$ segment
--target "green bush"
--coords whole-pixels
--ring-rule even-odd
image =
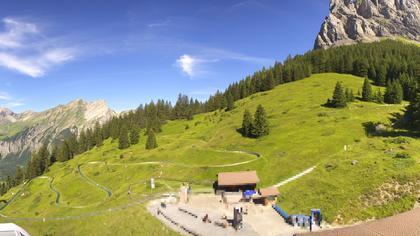
[[[394,157],[394,158],[403,159],[411,158],[410,154],[406,153],[397,153]]]

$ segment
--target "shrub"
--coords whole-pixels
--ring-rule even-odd
[[[410,154],[406,153],[398,153],[396,154],[395,154],[394,158],[403,159],[411,158]]]

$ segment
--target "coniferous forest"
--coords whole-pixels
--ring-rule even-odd
[[[419,91],[420,75],[420,46],[389,40],[379,42],[338,47],[325,50],[320,49],[307,52],[306,54],[293,57],[289,56],[283,63],[277,62],[271,67],[260,70],[240,81],[230,84],[225,91],[218,91],[203,102],[198,101],[181,94],[174,105],[167,101],[159,100],[142,105],[135,109],[113,118],[104,124],[98,124],[93,128],[82,130],[78,135],[73,134],[63,141],[49,148],[44,144],[36,153],[35,151],[25,168],[18,168],[15,177],[9,176],[0,186],[0,194],[4,193],[10,188],[30,179],[43,174],[53,163],[58,161],[62,162],[71,159],[76,155],[102,145],[103,141],[110,138],[118,143],[118,147],[123,149],[136,144],[142,139],[147,140],[146,149],[152,149],[156,147],[159,140],[156,140],[155,133],[159,133],[163,124],[168,120],[185,119],[192,119],[195,114],[223,109],[230,110],[234,109],[234,101],[245,98],[256,93],[273,89],[277,85],[303,79],[315,73],[333,72],[351,74],[369,79],[363,90],[362,99],[368,101],[383,100],[388,103],[398,103],[405,100],[410,102],[404,117],[405,122],[410,128],[420,131],[420,95]],[[260,136],[268,134],[268,128],[261,121],[262,125],[258,126],[258,133],[252,132],[251,124],[253,120],[250,113],[245,112],[244,117],[243,136]],[[352,91],[347,91],[342,85],[338,85],[332,100],[334,106],[344,107],[348,101],[354,100]],[[370,81],[376,85],[386,87],[385,94],[378,97],[370,88]],[[258,114],[264,113],[262,106]]]

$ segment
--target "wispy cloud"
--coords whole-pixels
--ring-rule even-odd
[[[215,93],[215,92],[219,89],[211,87],[213,88],[201,89],[192,91],[188,93],[188,94],[192,96],[204,97],[208,98],[207,97]]]
[[[0,91],[0,107],[4,107],[11,108],[24,105],[24,103],[22,99],[16,99],[8,93],[4,91]]]
[[[10,101],[11,100],[11,96],[6,92],[2,91],[0,91],[0,100],[6,101]]]
[[[243,0],[245,1],[240,1],[230,6],[229,10],[233,10],[245,7],[249,7],[255,9],[255,8],[259,8],[266,9],[267,7],[263,2],[256,0]]]
[[[147,25],[149,28],[162,27],[169,25],[171,22],[171,20],[170,19],[166,19],[166,20],[154,22]]]
[[[4,31],[0,33],[0,66],[8,69],[13,70],[32,77],[40,77],[45,75],[53,67],[74,59],[76,51],[74,48],[60,46],[56,46],[57,42],[53,38],[49,38],[42,34],[36,24],[12,18],[5,18],[1,20],[4,26]]]
[[[0,104],[1,108],[2,107],[12,108],[21,106],[26,105],[22,102],[6,102],[8,103],[4,103]]]
[[[176,65],[180,68],[182,72],[191,78],[194,78],[205,73],[207,71],[206,67],[211,63],[215,63],[228,60],[239,61],[261,65],[268,65],[273,63],[275,61],[272,59],[252,56],[227,50],[211,48],[199,48],[195,54],[184,54],[179,57],[176,61]]]

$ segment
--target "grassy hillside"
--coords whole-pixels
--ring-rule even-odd
[[[0,211],[5,222],[13,221],[26,228],[34,235],[90,235],[137,235],[144,232],[150,235],[169,235],[174,234],[144,210],[144,203],[161,192],[176,191],[182,182],[192,182],[194,191],[209,191],[218,172],[239,170],[256,169],[261,180],[260,187],[273,185],[310,167],[316,165],[314,172],[280,188],[281,197],[278,203],[290,213],[308,213],[311,208],[319,207],[323,210],[326,220],[333,221],[339,216],[340,221],[384,216],[411,207],[415,200],[411,193],[378,206],[365,204],[366,194],[373,193],[385,182],[399,182],[402,186],[413,179],[419,170],[418,162],[420,155],[414,151],[420,149],[420,141],[411,136],[415,134],[403,131],[387,132],[379,136],[367,137],[364,125],[370,122],[382,122],[388,124],[393,113],[401,112],[405,105],[382,105],[357,101],[342,109],[325,108],[321,105],[331,96],[336,82],[341,80],[345,86],[358,92],[364,79],[348,75],[330,74],[318,74],[306,79],[278,86],[269,92],[259,93],[235,103],[235,109],[229,112],[219,111],[197,115],[192,121],[172,121],[163,126],[163,131],[157,135],[158,148],[152,151],[144,150],[145,138],[142,134],[140,144],[121,151],[117,147],[118,143],[107,140],[103,146],[85,153],[65,163],[55,163],[46,175],[9,191],[2,199],[12,201]],[[243,137],[235,130],[240,127],[244,109],[254,111],[260,103],[267,111],[271,127],[271,134],[258,140]],[[152,191],[145,182],[152,177],[157,179],[157,189]],[[411,158],[401,159],[394,158],[396,153],[409,153]],[[242,151],[261,153],[261,158]],[[352,160],[358,160],[357,165],[351,165]],[[392,136],[405,136],[398,139]]]

